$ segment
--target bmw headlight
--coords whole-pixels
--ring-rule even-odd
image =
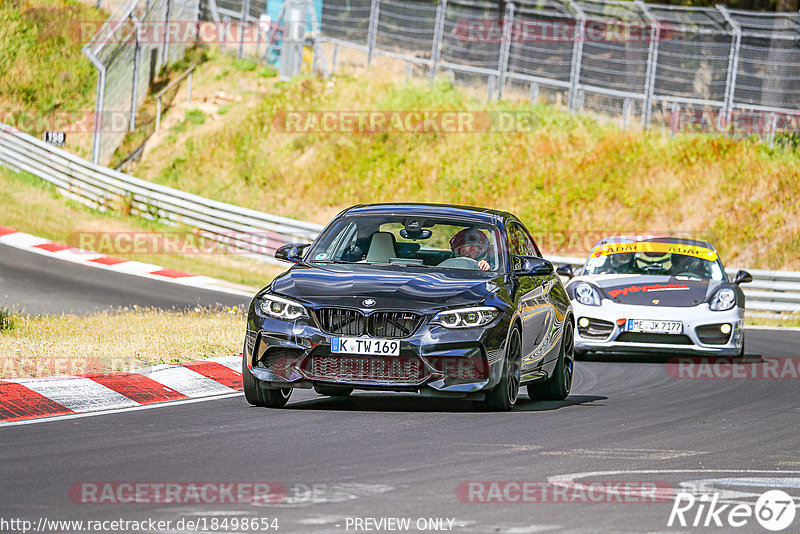
[[[592,285],[585,282],[578,284],[575,291],[576,300],[583,305],[592,306],[601,306],[601,301],[600,296],[597,290]]]
[[[710,309],[714,311],[723,311],[731,309],[735,306],[736,300],[735,292],[729,288],[723,288],[715,294],[710,303]]]
[[[259,297],[257,301],[257,306],[261,314],[275,318],[289,321],[308,316],[306,310],[300,303],[287,299],[267,294]]]
[[[438,324],[447,328],[467,328],[484,326],[492,322],[499,314],[499,310],[493,307],[486,306],[482,307],[470,307],[444,311],[437,313],[431,321],[432,324]]]

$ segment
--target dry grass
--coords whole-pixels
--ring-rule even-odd
[[[328,81],[306,76],[287,83],[264,84],[249,93],[210,126],[183,123],[163,145],[155,147],[134,173],[141,177],[206,196],[276,214],[323,223],[340,210],[353,204],[383,201],[412,201],[472,204],[503,209],[519,214],[548,252],[584,253],[597,236],[621,232],[683,233],[713,241],[727,264],[753,268],[800,269],[800,153],[750,142],[700,135],[667,136],[662,132],[624,131],[586,115],[573,115],[551,107],[519,101],[489,102],[440,81],[433,90],[425,83],[406,85],[398,76],[372,70],[367,76],[340,75]],[[500,110],[533,113],[538,124],[532,132],[472,134],[286,134],[272,127],[277,112],[285,110]],[[217,68],[232,60],[221,56],[215,62]],[[236,77],[247,81],[247,72]],[[563,240],[574,239],[567,248]]]
[[[222,309],[196,309],[192,311],[168,311],[149,309],[125,309],[86,316],[67,315],[53,316],[14,316],[14,327],[0,332],[0,378],[49,376],[65,374],[81,374],[95,372],[128,371],[148,365],[163,363],[173,364],[215,356],[227,356],[240,352],[245,326],[242,310],[234,308]]]

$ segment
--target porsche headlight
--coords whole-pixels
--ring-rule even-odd
[[[723,288],[715,294],[710,303],[710,309],[714,311],[723,311],[731,309],[735,306],[736,300],[735,292],[729,288]]]
[[[308,316],[306,310],[300,303],[287,299],[271,295],[262,295],[257,302],[257,306],[261,314],[275,318],[289,321]]]
[[[473,327],[484,326],[492,322],[499,314],[499,310],[493,307],[483,306],[485,307],[470,307],[444,311],[437,313],[431,321],[432,324],[438,324],[447,328],[469,328]]]
[[[601,301],[600,296],[597,290],[591,285],[583,281],[582,283],[578,284],[575,291],[576,300],[583,305],[592,306],[601,306]]]

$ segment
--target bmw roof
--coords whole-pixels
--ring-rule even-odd
[[[341,215],[411,215],[421,217],[461,217],[487,223],[495,222],[497,218],[504,219],[510,217],[516,219],[512,214],[503,211],[479,207],[445,204],[421,203],[374,203],[354,206],[344,211]]]

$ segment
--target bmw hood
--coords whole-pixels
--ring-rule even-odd
[[[372,265],[349,264],[316,266],[297,265],[276,279],[272,285],[273,292],[302,301],[310,305],[365,307],[364,300],[371,299],[376,302],[370,304],[376,308],[416,308],[420,306],[434,308],[477,304],[490,292],[496,288],[496,273],[486,273],[478,271],[438,270],[406,266]]]
[[[610,274],[577,277],[569,284],[574,287],[581,281],[589,282],[599,289],[602,296],[620,304],[656,306],[683,307],[695,306],[706,301],[722,282],[709,280],[698,280],[693,278],[662,275],[627,275]]]

